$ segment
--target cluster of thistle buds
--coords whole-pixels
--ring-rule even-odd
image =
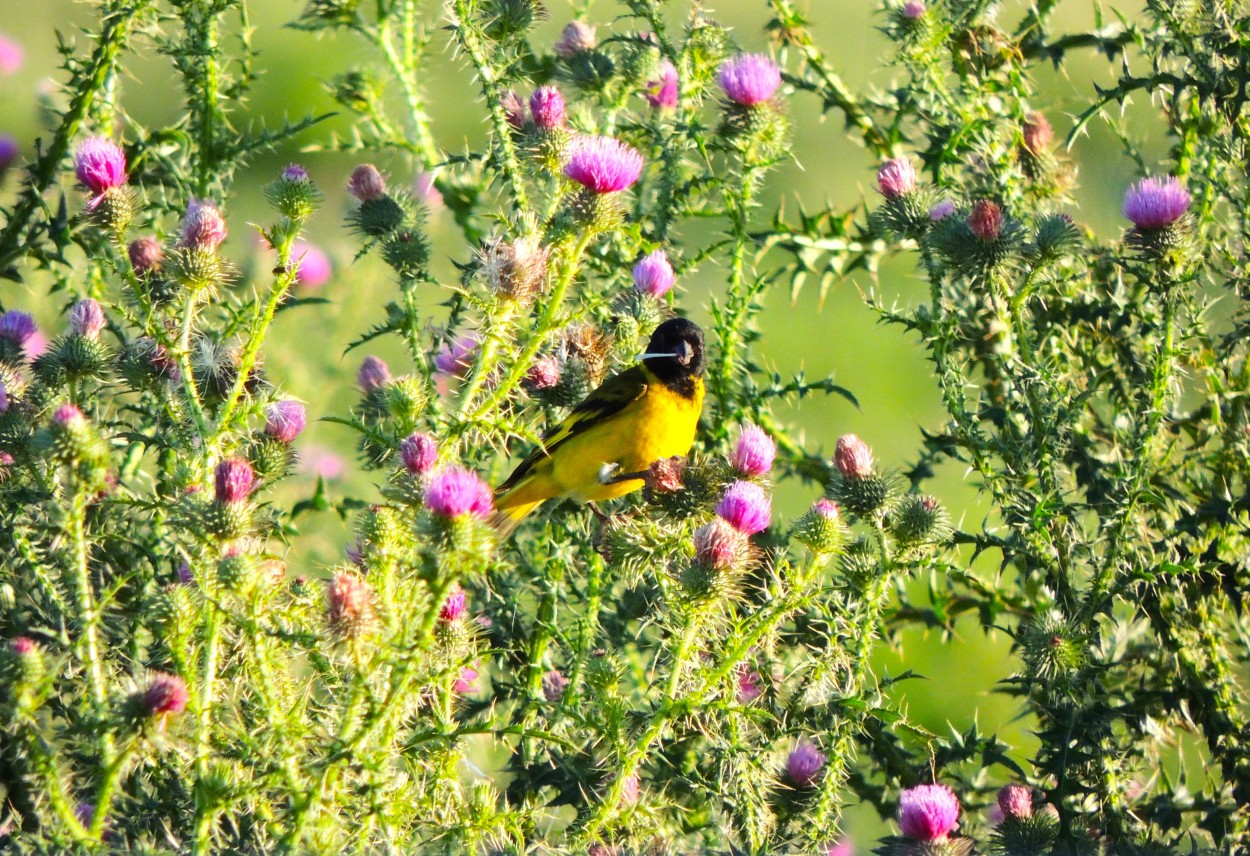
[[[384,177],[374,165],[364,164],[354,170],[348,182],[348,191],[360,204],[349,214],[348,221],[352,228],[370,244],[378,244],[383,259],[403,281],[418,280],[425,276],[429,259],[429,245],[422,229],[423,210],[408,193],[390,189]]]
[[[507,91],[500,99],[509,125],[517,135],[520,143],[531,152],[536,161],[549,173],[558,173],[564,162],[564,149],[571,135],[567,127],[567,108],[565,97],[555,85],[545,85],[537,88],[525,103],[514,91]]]
[[[370,355],[363,360],[357,372],[357,384],[362,394],[362,403],[356,414],[361,423],[360,447],[366,459],[372,466],[379,466],[392,459],[403,438],[409,435],[419,423],[430,398],[426,382],[416,374],[393,377],[387,363],[377,356]]]

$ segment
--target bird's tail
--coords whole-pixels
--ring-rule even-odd
[[[539,506],[543,500],[532,501],[532,502],[498,505],[490,521],[497,531],[500,539],[507,538],[523,520]]]

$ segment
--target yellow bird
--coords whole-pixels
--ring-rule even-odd
[[[679,317],[662,323],[654,332],[640,363],[607,379],[550,432],[496,491],[496,524],[507,533],[546,500],[562,496],[586,503],[616,498],[644,487],[643,476],[654,461],[687,454],[693,444],[704,398],[703,375],[706,363],[703,333],[697,325]]]

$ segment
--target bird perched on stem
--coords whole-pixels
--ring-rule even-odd
[[[649,467],[658,460],[686,455],[692,446],[704,399],[703,375],[706,363],[703,333],[697,325],[679,317],[662,323],[655,331],[638,364],[607,379],[554,428],[497,490],[495,524],[506,534],[546,500],[562,496],[586,503],[616,498],[642,488]]]

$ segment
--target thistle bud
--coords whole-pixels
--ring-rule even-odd
[[[1002,233],[1003,217],[1001,208],[994,202],[990,200],[978,200],[974,205],[971,213],[967,221],[967,225],[974,236],[981,241],[988,242],[997,240]]]
[[[558,359],[550,355],[539,359],[532,365],[525,376],[524,383],[529,390],[536,392],[552,389],[559,383],[561,375],[561,365]]]
[[[647,101],[653,108],[662,110],[676,108],[679,98],[679,82],[678,71],[671,61],[665,59],[661,65],[659,78],[647,82],[644,94]]]
[[[128,255],[133,271],[137,277],[142,278],[160,269],[163,256],[163,248],[159,240],[152,236],[146,236],[132,241],[128,248]]]
[[[741,563],[746,551],[746,537],[723,518],[718,517],[696,530],[694,537],[694,542],[696,561],[705,568],[715,570],[727,570]]]
[[[685,459],[680,456],[674,456],[653,462],[648,469],[645,480],[647,489],[654,494],[669,494],[684,490],[684,477],[686,466]]]
[[[764,693],[763,679],[759,672],[742,663],[737,670],[736,682],[737,686],[736,697],[739,704],[749,704]]]
[[[467,665],[463,667],[457,679],[453,682],[452,689],[456,694],[463,695],[473,693],[477,691],[477,680],[480,674],[477,662],[472,665]]]
[[[120,234],[125,228],[133,214],[133,202],[126,187],[126,160],[123,150],[110,140],[103,137],[92,137],[83,142],[75,153],[75,172],[79,181],[92,195],[86,206],[87,212],[102,225]]]
[[[214,254],[227,236],[227,227],[219,209],[211,200],[199,200],[192,198],[189,202],[183,220],[179,242],[180,248],[200,251],[209,254]]]
[[[566,107],[564,98],[558,89],[553,86],[544,86],[537,89],[531,96],[529,103],[530,111],[535,125],[540,131],[553,131],[563,127],[566,119]]]
[[[901,8],[901,13],[904,18],[910,21],[915,21],[923,17],[927,11],[924,3],[919,0],[910,0]]]
[[[786,777],[795,787],[805,788],[811,786],[816,780],[826,763],[826,757],[814,744],[802,737],[788,755],[786,765]]]
[[[1081,236],[1071,217],[1066,214],[1054,214],[1042,218],[1038,224],[1035,245],[1038,256],[1043,259],[1057,258],[1076,249],[1080,242]]]
[[[570,59],[581,53],[594,50],[597,44],[595,27],[580,21],[575,20],[566,25],[553,49],[557,56],[566,59]]]
[[[306,169],[299,164],[290,164],[282,171],[277,179],[265,188],[265,196],[271,205],[290,220],[298,223],[308,218],[322,202],[324,196],[311,179]]]
[[[901,498],[889,514],[888,523],[890,530],[902,545],[909,546],[940,542],[948,536],[950,531],[948,515],[943,508],[934,497],[912,493]]]
[[[327,621],[332,632],[345,639],[355,639],[361,637],[371,626],[374,619],[374,592],[363,579],[349,572],[338,572],[327,586]]]
[[[364,164],[356,168],[351,175],[348,184],[348,190],[359,202],[366,203],[379,199],[386,195],[386,181],[376,167],[370,164]]]
[[[771,501],[768,495],[759,485],[748,482],[738,481],[730,486],[716,507],[716,513],[737,530],[745,535],[752,535],[767,529],[771,520]]]
[[[865,516],[882,511],[890,498],[891,488],[890,481],[877,474],[870,447],[855,435],[849,434],[839,438],[835,451],[834,464],[837,473],[831,486],[832,496],[840,506],[855,515]]]
[[[1036,157],[1044,153],[1048,147],[1053,137],[1053,129],[1044,114],[1035,111],[1027,115],[1022,128],[1022,140],[1025,150],[1031,155]]]
[[[914,192],[916,187],[916,173],[912,162],[907,158],[900,157],[885,161],[879,168],[877,174],[877,186],[879,191],[887,200],[894,199],[908,195]]]
[[[836,469],[843,478],[850,479],[866,479],[875,474],[875,468],[871,448],[855,434],[847,434],[839,438],[835,449],[834,464]]]
[[[254,484],[254,475],[251,465],[243,458],[227,458],[219,462],[215,471],[215,499],[219,504],[232,505],[245,502],[250,495]]]
[[[675,283],[675,277],[673,269],[662,249],[656,249],[641,259],[634,267],[632,273],[634,284],[638,292],[659,299],[671,289]]]
[[[85,338],[96,339],[106,323],[104,314],[98,302],[93,299],[87,298],[76,304],[69,314],[69,327],[74,334]]]
[[[758,426],[748,424],[743,427],[738,441],[730,458],[731,465],[741,474],[748,477],[759,477],[768,473],[771,469],[776,453],[776,443]]]
[[[948,786],[935,784],[918,786],[904,790],[900,796],[897,818],[900,828],[904,835],[913,840],[931,842],[945,840],[957,826],[960,813],[959,801]]]
[[[303,404],[292,400],[285,400],[272,403],[266,412],[265,434],[283,443],[288,444],[294,441],[306,427],[306,410]]]
[[[997,803],[1004,818],[1019,820],[1032,816],[1032,790],[1024,785],[1014,784],[1008,784],[999,790],[997,794]]]
[[[404,466],[409,473],[420,476],[426,475],[432,471],[437,461],[438,449],[436,440],[428,434],[415,432],[402,441],[400,448],[401,458]]]
[[[357,384],[365,393],[369,393],[383,386],[391,380],[391,375],[387,364],[378,357],[371,355],[365,358],[360,367],[357,374]]]
[[[157,673],[152,678],[142,696],[142,707],[149,717],[156,718],[181,713],[185,708],[189,700],[189,694],[184,680],[179,676],[163,673]]]
[[[508,90],[500,95],[500,103],[508,123],[514,130],[523,130],[526,124],[526,104],[514,90]]]
[[[840,510],[835,502],[822,498],[812,505],[809,511],[796,522],[793,535],[799,541],[809,548],[813,553],[822,554],[838,552],[844,548],[848,534],[847,528],[841,517]]]

